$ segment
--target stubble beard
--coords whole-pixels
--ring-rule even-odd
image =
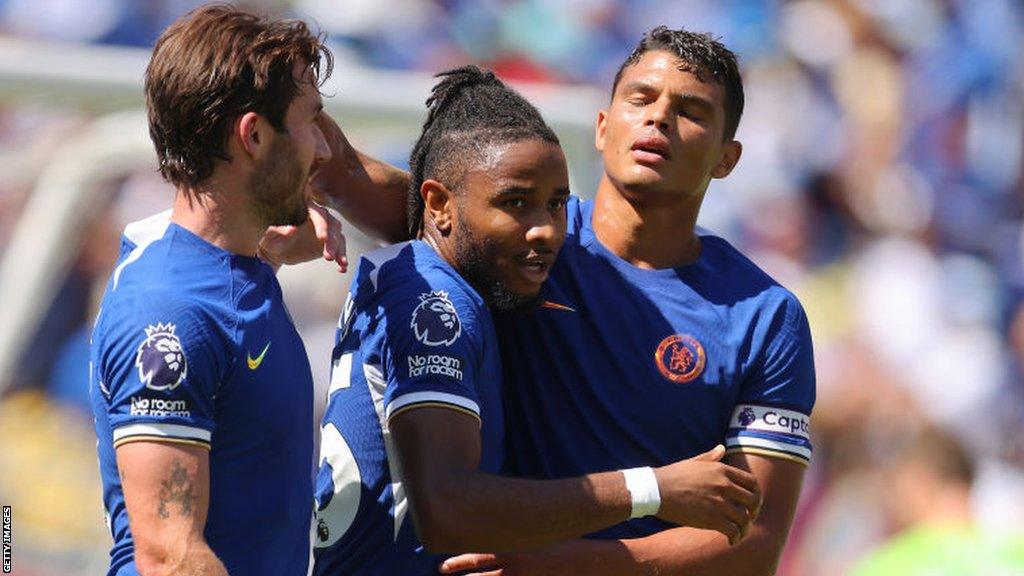
[[[491,309],[502,312],[511,311],[526,311],[537,307],[541,300],[540,295],[528,296],[514,293],[495,273],[496,259],[493,244],[485,239],[480,239],[459,219],[456,225],[459,236],[462,240],[455,244],[455,252],[456,266],[462,276],[481,296]]]
[[[281,135],[273,140],[266,162],[257,165],[250,177],[249,186],[252,201],[251,208],[257,220],[265,226],[301,225],[306,222],[308,215],[304,194],[306,172],[301,165],[294,147],[285,141],[286,135]]]

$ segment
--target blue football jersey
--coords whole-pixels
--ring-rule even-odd
[[[362,256],[337,331],[327,405],[322,424],[320,467],[316,482],[316,525],[314,547],[314,575],[400,575],[436,574],[443,557],[427,554],[417,539],[408,508],[400,467],[388,428],[389,419],[403,411],[422,406],[444,406],[481,419],[481,471],[498,472],[503,461],[503,418],[500,394],[501,368],[493,322],[484,302],[465,280],[426,243],[416,240],[388,247]]]
[[[209,448],[210,494],[204,538],[231,574],[306,576],[309,562],[313,452],[312,377],[304,346],[286,310],[273,269],[256,258],[230,254],[169,221],[169,211],[126,227],[119,262],[111,277],[92,336],[90,393],[95,419],[104,502],[113,539],[109,575],[136,575],[133,543],[115,456],[116,446],[133,441],[178,442]]]
[[[722,442],[727,448],[807,462],[811,453],[808,423],[815,396],[815,380],[809,326],[798,300],[722,239],[701,230],[702,252],[696,263],[674,269],[648,270],[632,266],[599,243],[591,225],[593,202],[569,201],[567,239],[543,289],[541,307],[532,312],[494,314],[504,365],[509,470],[519,476],[558,478],[639,466],[659,466],[699,454]],[[638,537],[664,529],[671,525],[653,517],[634,520],[596,534],[600,537]]]

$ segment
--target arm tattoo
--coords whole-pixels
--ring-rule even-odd
[[[186,470],[176,458],[171,463],[170,477],[161,481],[161,486],[157,511],[160,518],[165,519],[170,518],[169,504],[177,504],[180,516],[191,516],[193,507],[193,503],[196,499],[193,485]]]

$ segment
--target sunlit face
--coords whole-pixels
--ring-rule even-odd
[[[308,68],[297,64],[294,72],[299,80],[300,90],[292,100],[286,112],[284,120],[285,132],[269,131],[269,151],[264,161],[258,163],[250,177],[250,184],[257,216],[265,225],[298,225],[304,223],[307,217],[307,205],[310,181],[319,166],[331,159],[331,153],[324,135],[316,123],[323,107],[322,100]]]
[[[725,122],[725,88],[714,82],[703,82],[693,73],[680,70],[680,59],[668,52],[657,50],[645,53],[637,63],[625,69],[608,109],[599,113],[595,145],[602,154],[607,178],[623,193],[646,195],[659,193],[690,196],[703,193],[711,179],[727,176],[738,157],[738,143],[723,141]]]
[[[566,229],[565,205],[569,194],[568,172],[562,149],[557,145],[537,138],[495,145],[485,152],[485,161],[466,172],[456,194],[452,238],[455,248],[455,266],[492,306],[498,309],[509,309],[523,306],[536,298],[564,240]]]

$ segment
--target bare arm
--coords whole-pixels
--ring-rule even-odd
[[[792,524],[805,470],[805,465],[790,460],[740,453],[726,455],[726,461],[739,468],[751,471],[757,478],[764,492],[763,505],[745,540],[737,546],[729,547],[723,538],[711,532],[686,528],[663,532],[647,538],[622,541],[630,555],[638,559],[647,569],[644,573],[661,574],[761,576],[774,574]]]
[[[503,477],[477,471],[481,451],[478,420],[469,415],[445,408],[421,407],[397,414],[388,425],[397,448],[420,541],[432,552],[476,550],[521,550],[576,537],[622,522],[630,516],[631,499],[621,472],[606,472],[559,480],[533,480]],[[711,453],[655,470],[662,497],[661,516],[670,521],[714,529],[737,539],[757,506],[759,495],[754,477],[717,461]]]
[[[748,454],[730,454],[725,458],[730,464],[753,472],[763,489],[764,496],[763,505],[746,538],[736,545],[730,547],[725,537],[718,533],[686,527],[669,530],[644,538],[617,541],[579,540],[563,543],[537,551],[518,554],[467,554],[451,559],[444,564],[443,573],[455,573],[462,570],[478,570],[474,574],[492,576],[544,576],[579,572],[594,575],[629,575],[644,574],[700,576],[704,575],[739,576],[754,576],[774,574],[792,522],[804,472],[804,466],[791,461]]]
[[[322,257],[336,263],[340,272],[347,271],[346,241],[340,223],[317,203],[334,208],[347,220],[373,239],[386,243],[400,242],[411,238],[407,225],[406,208],[409,174],[399,169],[372,158],[353,148],[340,128],[327,114],[321,114],[317,121],[327,140],[332,152],[331,160],[320,167],[311,183],[311,194],[316,202],[311,201],[309,222],[300,226],[279,226],[269,228],[260,242],[259,256],[274,266],[299,263]]]
[[[228,576],[226,569],[207,544],[203,536],[209,501],[209,451],[204,447],[173,443],[138,441],[117,446],[116,456],[135,549],[135,563],[141,575],[148,576],[188,574],[198,576]]]
[[[332,159],[320,168],[313,184],[315,195],[327,205],[339,211],[346,220],[374,239],[388,243],[400,242],[411,238],[407,225],[406,206],[409,183],[409,173],[370,157],[354,149],[337,123],[326,114],[321,114],[318,123],[327,140],[332,152]]]

